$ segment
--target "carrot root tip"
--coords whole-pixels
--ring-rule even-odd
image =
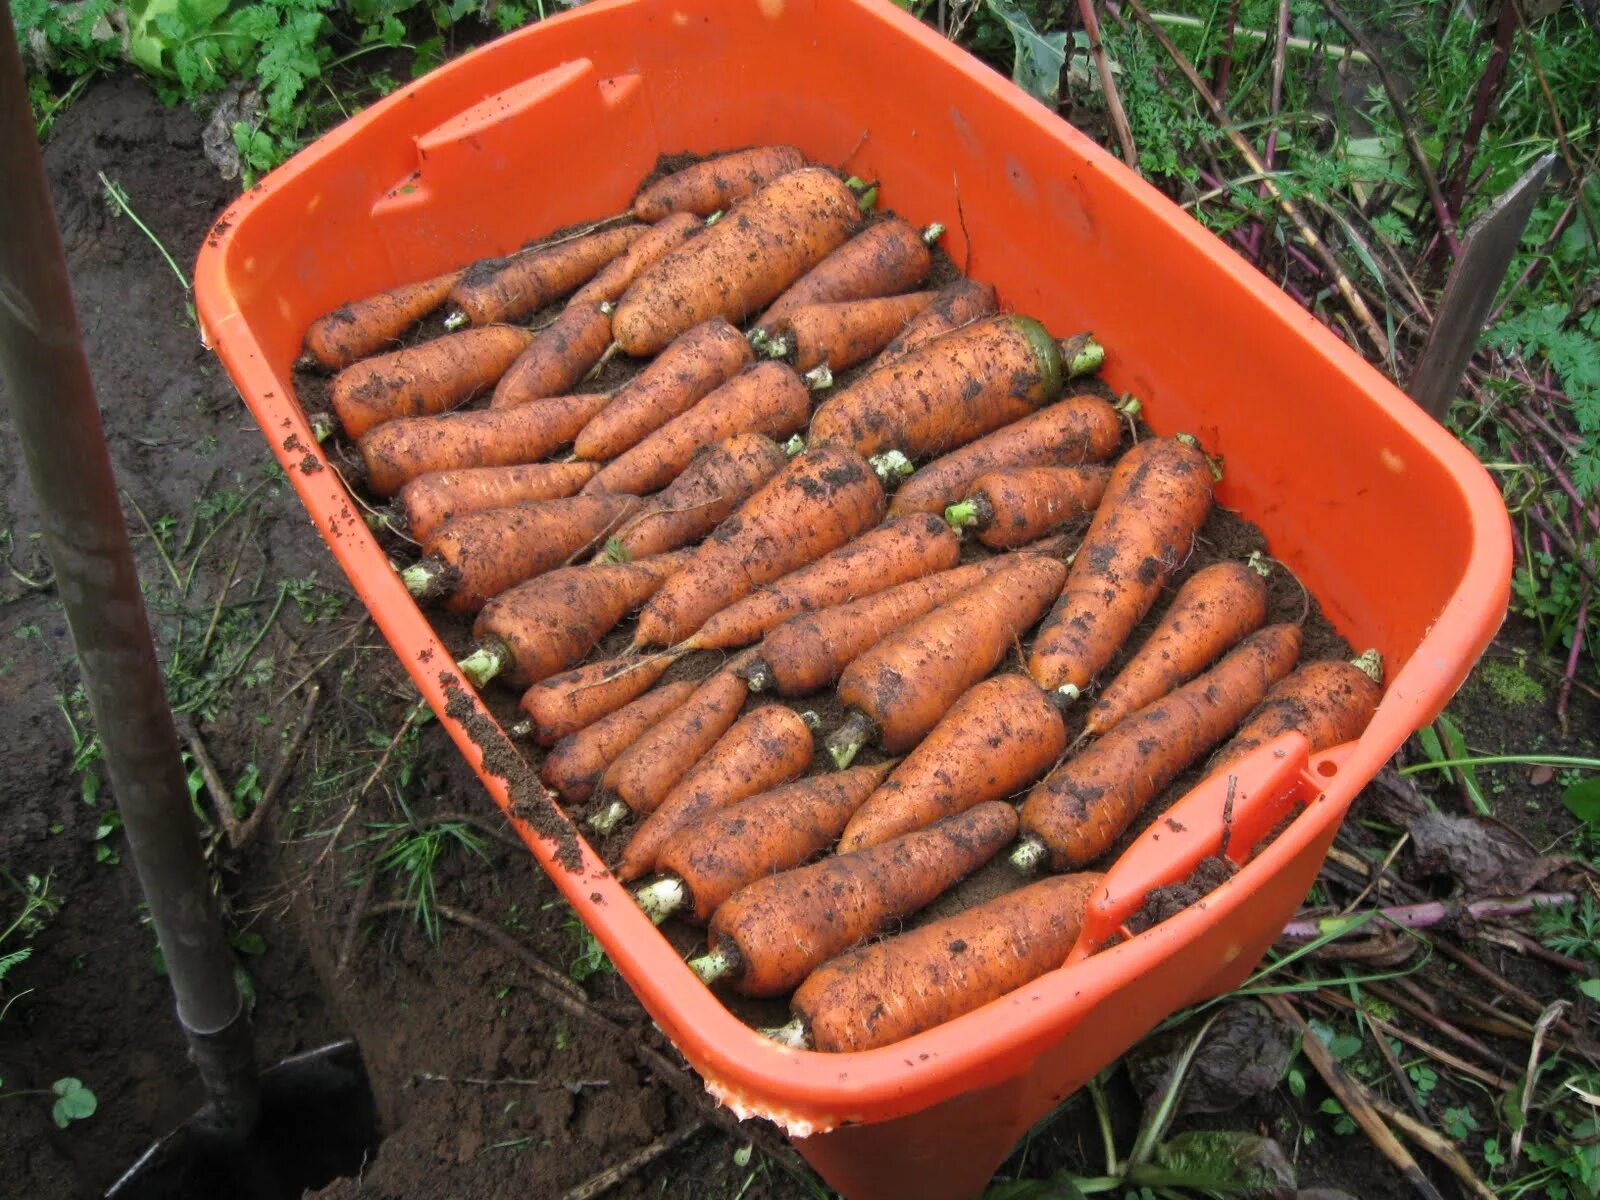
[[[743,669],[743,676],[751,693],[760,693],[771,687],[775,681],[771,668],[764,660],[756,659]]]
[[[784,1026],[767,1028],[760,1030],[762,1035],[779,1044],[797,1049],[810,1049],[810,1038],[803,1019],[796,1017]]]
[[[450,312],[444,319],[444,329],[453,332],[468,324],[469,320],[468,315],[463,311],[458,309]]]
[[[1352,665],[1367,675],[1375,684],[1382,685],[1384,674],[1382,656],[1376,648],[1370,648],[1352,661]]]
[[[616,827],[628,814],[630,810],[624,802],[617,800],[611,803],[607,808],[593,815],[589,820],[589,824],[597,833],[606,834]]]
[[[838,769],[843,770],[849,767],[858,753],[871,739],[875,731],[873,721],[864,713],[853,710],[842,725],[826,739],[826,749]]]
[[[609,362],[620,351],[620,342],[612,341],[583,378],[583,382],[587,383],[597,378]]]
[[[458,670],[476,687],[481,688],[498,674],[508,665],[510,656],[506,647],[497,640],[491,640],[475,648],[472,653],[457,662]]]
[[[635,900],[654,924],[658,925],[687,904],[688,898],[687,889],[682,880],[675,876],[666,875],[638,889],[634,894]]]
[[[896,483],[914,472],[915,466],[900,450],[893,449],[870,457],[869,462],[875,472],[884,484]]]
[[[829,365],[825,362],[800,377],[810,390],[815,391],[831,388],[834,383],[834,377]]]
[[[1081,335],[1062,343],[1063,372],[1066,378],[1076,378],[1097,372],[1105,361],[1105,348],[1090,335]]]
[[[1008,857],[1011,864],[1016,870],[1025,874],[1030,874],[1037,870],[1047,856],[1047,850],[1043,842],[1030,834],[1020,841]]]
[[[438,558],[428,557],[399,572],[401,579],[409,593],[419,601],[431,599],[445,593],[452,570]]]
[[[922,240],[930,246],[938,242],[946,231],[946,227],[942,223],[935,222],[928,225],[922,232]]]
[[[708,986],[735,970],[738,964],[737,954],[721,948],[711,950],[706,954],[690,960],[688,965],[701,981]]]
[[[799,433],[791,436],[782,448],[787,457],[792,458],[803,452],[806,448],[806,442]]]

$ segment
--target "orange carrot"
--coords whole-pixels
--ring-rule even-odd
[[[819,966],[798,989],[790,1003],[797,1020],[773,1035],[777,1040],[826,1052],[864,1051],[896,1043],[994,1001],[1063,964],[1078,939],[1087,903],[1104,879],[1096,873],[1047,878],[950,917],[852,951]]]
[[[894,759],[883,763],[809,777],[710,813],[696,823],[677,831],[663,843],[655,861],[664,875],[635,893],[640,904],[656,923],[687,906],[686,916],[703,924],[729,896],[757,879],[799,866],[831,846],[855,810],[894,767]]]
[[[546,758],[539,777],[569,804],[576,806],[589,798],[604,771],[619,754],[690,696],[699,685],[687,680],[661,686],[586,727],[560,739]]]
[[[392,495],[411,479],[428,473],[471,467],[511,466],[537,462],[568,442],[610,399],[601,393],[548,398],[513,408],[395,420],[372,430],[361,438],[357,446],[366,466],[368,487],[380,496]]]
[[[575,439],[574,450],[580,459],[609,459],[629,449],[741,371],[754,358],[749,343],[736,329],[718,317],[688,330],[669,345],[657,359],[615,393],[612,400]]]
[[[813,751],[811,731],[798,713],[775,703],[756,710],[738,720],[682,778],[634,832],[615,871],[619,879],[630,882],[653,870],[661,847],[671,835],[696,823],[705,815],[793,780],[810,767]]]
[[[1025,838],[1011,859],[1020,868],[1029,870],[1048,854],[1051,870],[1062,871],[1080,868],[1107,852],[1145,806],[1184,770],[1224,738],[1260,702],[1272,684],[1289,673],[1298,657],[1302,637],[1297,625],[1271,625],[1249,636],[1210,670],[1124,720],[1036,786],[1021,808]]]
[[[1094,510],[1104,495],[1112,470],[1099,466],[1013,468],[980,476],[964,500],[947,508],[945,517],[954,529],[976,528],[980,542],[995,549],[1013,548],[1033,541]]]
[[[1245,636],[1261,627],[1267,616],[1267,588],[1260,572],[1242,562],[1220,562],[1202,569],[1184,583],[1148,639],[1101,694],[1084,723],[1085,734],[1099,735],[1193,677]]]
[[[768,335],[757,343],[769,356],[789,359],[798,371],[808,371],[824,364],[832,371],[842,371],[872,357],[914,316],[927,306],[936,293],[919,292],[903,295],[797,307],[781,319],[761,327]]]
[[[532,314],[582,285],[649,231],[646,225],[630,225],[564,238],[518,252],[506,258],[486,260],[472,267],[449,294],[455,310],[446,321],[452,328],[469,320],[476,325],[512,320]]]
[[[617,710],[651,688],[675,661],[669,654],[648,657],[634,657],[596,662],[536,683],[523,694],[520,704],[528,716],[532,734],[537,744],[549,747],[560,739],[585,728]]]
[[[975,481],[989,472],[1032,466],[1067,466],[1104,461],[1115,453],[1122,434],[1117,410],[1100,398],[1080,394],[1060,401],[924,465],[899,486],[890,504],[890,515],[919,511],[940,513],[965,495]]]
[[[880,355],[878,365],[888,365],[924,343],[998,311],[998,302],[993,285],[966,279],[962,279],[941,289],[937,298],[921,315],[911,321]]]
[[[1373,718],[1381,695],[1382,661],[1373,649],[1352,662],[1325,660],[1310,662],[1273,686],[1257,710],[1208,766],[1208,773],[1215,773],[1281,734],[1295,729],[1307,736],[1314,754],[1358,738]]]
[[[305,345],[308,355],[325,368],[337,370],[381,351],[442,303],[463,272],[458,270],[347,303],[312,322],[305,335]]]
[[[840,840],[839,853],[860,850],[911,831],[982,802],[1003,799],[1034,782],[1057,761],[1066,745],[1065,725],[1058,710],[1043,691],[1023,674],[1004,674],[979,683],[964,694],[886,781],[855,814]]]
[[[779,441],[804,428],[810,416],[810,392],[794,371],[781,363],[766,362],[738,374],[603,467],[585,490],[640,494],[656,491],[670,483],[703,447],[741,433],[757,433]]]
[[[900,628],[854,659],[842,672],[837,690],[840,701],[852,709],[849,718],[826,742],[838,766],[845,767],[875,733],[888,753],[900,753],[912,747],[934,728],[960,695],[995,668],[1026,630],[1038,620],[1062,588],[1068,570],[1058,559],[1023,553],[927,614]]]
[[[638,276],[655,262],[680,246],[704,227],[704,222],[692,213],[683,212],[670,215],[656,223],[631,244],[570,298],[569,305],[615,303]]]
[[[761,585],[817,559],[875,525],[883,515],[885,501],[881,484],[869,465],[850,450],[830,447],[803,452],[715,529],[688,566],[667,581],[640,614],[637,639],[639,645],[674,645],[696,632],[712,615]]]
[[[1038,684],[1075,698],[1108,663],[1153,604],[1166,578],[1188,558],[1194,536],[1211,509],[1214,482],[1209,461],[1198,447],[1176,438],[1159,438],[1140,443],[1119,460],[1089,530],[1076,555],[1066,587],[1034,643],[1028,670]]]
[[[575,494],[596,472],[595,464],[574,462],[496,467],[483,467],[436,471],[416,477],[399,489],[399,502],[405,512],[409,531],[416,540],[425,542],[439,525],[455,516],[537,500],[563,498]]]
[[[805,306],[882,297],[906,291],[924,279],[932,266],[928,247],[941,237],[945,228],[935,223],[922,232],[899,217],[889,217],[875,223],[838,248],[780,295],[761,317],[757,327],[772,334],[774,325]]]
[[[427,556],[401,573],[412,595],[426,599],[442,591],[448,592],[446,606],[457,612],[475,612],[492,596],[558,566],[574,552],[604,536],[638,507],[637,497],[579,496],[532,502],[456,517],[439,527],[424,545]]]
[[[453,409],[496,382],[534,338],[527,330],[499,325],[452,334],[358,362],[337,373],[330,386],[329,401],[346,435],[355,440],[380,424],[400,418],[432,415]]]
[[[703,217],[726,208],[780,176],[799,169],[806,161],[797,149],[783,144],[751,148],[709,158],[661,178],[640,191],[632,206],[632,214],[641,221],[656,222],[674,213],[691,213]]]
[[[734,990],[749,996],[773,996],[792,990],[821,963],[933,901],[956,882],[992,858],[1015,834],[1018,819],[1010,806],[992,801],[868,850],[830,857],[812,865],[755,881],[726,900],[711,918],[708,933],[709,953],[689,964],[707,984],[731,973]]]
[[[624,351],[637,358],[656,353],[688,328],[718,315],[737,324],[769,302],[846,239],[859,221],[859,206],[853,192],[829,170],[804,167],[776,178],[734,209],[724,219],[645,270],[622,297],[613,318],[613,333]]]
[[[502,408],[566,393],[581,381],[600,360],[611,340],[610,314],[599,306],[573,303],[568,305],[554,321],[537,332],[527,347],[498,381],[490,401],[491,408]]]

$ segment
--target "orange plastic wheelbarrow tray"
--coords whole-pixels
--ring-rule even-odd
[[[1173,204],[1018,89],[883,0],[600,0],[479,49],[397,92],[321,139],[240,199],[217,224],[200,257],[195,285],[201,324],[340,564],[441,721],[503,808],[509,791],[447,705],[454,694],[449,654],[395,576],[334,471],[322,471],[290,378],[306,324],[339,303],[514,247],[546,231],[621,210],[660,154],[779,142],[882,183],[882,203],[918,223],[941,220],[954,261],[1060,333],[1090,327],[1110,349],[1105,380],[1140,397],[1156,431],[1192,431],[1227,464],[1218,500],[1257,523],[1351,645],[1381,649],[1391,676],[1378,716],[1360,740],[1315,757],[1291,734],[1239,766],[1229,853],[1238,859],[1298,801],[1306,808],[1265,850],[1202,903],[1097,954],[1150,887],[1180,879],[1221,841],[1223,781],[1203,783],[1116,862],[1069,964],[998,1002],[898,1044],[868,1053],[831,1055],[780,1048],[741,1023],[697,980],[585,844],[580,870],[558,863],[555,843],[516,822],[531,851],[605,948],[646,1008],[726,1105],[780,1121],[818,1172],[853,1200],[915,1194],[927,1200],[975,1195],[1027,1127],[1171,1012],[1238,984],[1260,959],[1309,888],[1348,803],[1410,732],[1437,716],[1492,635],[1504,612],[1510,568],[1509,523],[1495,487],[1471,455],[1366,363]]]

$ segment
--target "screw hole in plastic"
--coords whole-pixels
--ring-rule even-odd
[[[1319,775],[1330,778],[1334,776],[1338,773],[1338,766],[1333,760],[1323,760],[1317,764],[1316,770]]]

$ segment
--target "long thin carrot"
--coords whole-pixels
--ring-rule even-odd
[[[753,148],[721,155],[698,162],[662,178],[641,190],[634,200],[631,212],[638,220],[650,222],[660,221],[674,213],[691,213],[703,217],[726,208],[780,176],[801,168],[805,160],[797,149],[783,144]]]
[[[786,575],[716,613],[680,647],[687,650],[718,649],[750,644],[783,622],[808,611],[831,607],[918,578],[954,567],[960,556],[960,542],[945,524],[929,514],[920,514],[883,524],[808,565]]]
[[[655,353],[688,328],[718,315],[737,324],[772,300],[849,236],[859,220],[859,206],[852,190],[828,170],[803,167],[776,178],[731,211],[720,222],[660,260],[640,275],[620,300],[612,322],[614,335],[625,352],[638,358]]]
[[[811,765],[814,741],[805,720],[783,705],[774,704],[759,708],[736,721],[699,762],[693,766],[640,825],[631,838],[615,871],[618,878],[629,882],[655,869],[659,850],[671,835],[696,823],[707,814],[795,779]]]
[[[1258,708],[1208,766],[1208,773],[1216,773],[1281,734],[1296,729],[1308,738],[1313,754],[1358,738],[1372,720],[1382,693],[1382,663],[1376,650],[1369,650],[1352,662],[1321,660],[1306,664],[1273,686]]]
[[[346,435],[355,440],[375,427],[398,418],[434,415],[457,407],[494,384],[534,338],[527,330],[497,325],[447,335],[400,350],[361,360],[339,372],[330,384],[329,401]]]
[[[428,473],[465,468],[509,466],[535,463],[569,442],[610,399],[602,393],[547,398],[514,408],[402,419],[379,426],[360,438],[358,449],[366,466],[368,486],[380,496],[394,495],[409,480]]]
[[[455,516],[536,500],[561,498],[575,494],[597,472],[595,464],[576,462],[470,468],[436,471],[416,477],[399,489],[398,500],[406,516],[409,533],[419,541],[425,541],[439,525]]]
[[[1183,584],[1151,634],[1112,682],[1105,687],[1083,725],[1086,734],[1098,736],[1194,676],[1248,634],[1261,627],[1267,615],[1267,589],[1261,574],[1252,565],[1228,560],[1203,568]]]
[[[519,705],[529,717],[530,732],[537,744],[549,747],[560,739],[585,728],[617,710],[654,686],[675,660],[670,654],[645,657],[632,657],[595,662],[536,683],[524,693]]]
[[[908,320],[926,307],[936,293],[918,292],[909,294],[825,304],[807,304],[794,309],[780,319],[762,327],[768,334],[759,344],[767,355],[788,359],[798,371],[808,371],[824,364],[835,373],[867,360],[884,347]]]
[[[895,759],[883,763],[813,776],[747,799],[707,815],[693,825],[680,829],[663,843],[655,859],[662,876],[636,891],[636,898],[655,923],[687,907],[686,917],[704,924],[729,896],[757,879],[799,866],[831,846],[858,807],[894,767]]]
[[[926,278],[932,262],[928,248],[942,236],[945,227],[935,223],[922,232],[899,217],[888,217],[870,226],[831,253],[779,296],[762,315],[756,327],[772,334],[775,325],[806,305],[827,304],[893,295],[908,290]]]
[[[1029,672],[1040,685],[1075,697],[1112,658],[1153,604],[1166,578],[1187,559],[1194,537],[1211,508],[1214,482],[1210,463],[1199,447],[1178,438],[1157,438],[1136,445],[1119,460],[1089,530],[1074,559],[1067,585],[1036,639],[1029,660]]]
[[[998,302],[994,286],[968,279],[962,279],[941,289],[933,303],[920,315],[911,321],[880,355],[878,365],[888,365],[924,343],[998,311]]]
[[[933,901],[957,881],[993,857],[1016,832],[1017,816],[1009,805],[992,801],[868,850],[826,858],[815,864],[755,881],[726,900],[712,917],[708,930],[709,953],[689,964],[707,984],[730,974],[735,990],[749,996],[776,996],[797,987],[819,964]]]
[[[615,303],[638,276],[651,265],[680,246],[704,227],[704,222],[693,213],[681,212],[669,215],[657,222],[571,296],[569,305]]]
[[[1087,903],[1104,879],[1096,873],[1047,878],[950,917],[842,955],[818,967],[797,990],[790,1003],[797,1020],[771,1036],[786,1043],[827,1052],[863,1051],[896,1043],[994,1001],[1061,965],[1078,939]]]
[[[1011,859],[1021,869],[1030,869],[1047,856],[1054,871],[1082,868],[1109,850],[1142,809],[1175,778],[1219,742],[1261,701],[1269,688],[1293,669],[1301,646],[1300,628],[1292,623],[1269,626],[1247,637],[1212,669],[1119,723],[1085,750],[1069,760],[1032,790],[1022,809],[1024,838]]]
[[[810,416],[810,390],[797,374],[783,363],[767,362],[750,368],[722,384],[688,410],[675,417],[604,466],[585,490],[640,494],[656,491],[672,482],[703,447],[741,433],[756,433],[779,441],[804,428]]]
[[[499,380],[491,397],[491,408],[503,408],[565,393],[577,385],[600,360],[611,340],[609,306],[573,303],[568,305],[552,323],[541,329]]]
[[[557,741],[541,766],[540,779],[571,805],[580,804],[589,798],[605,770],[615,758],[645,732],[691,696],[698,686],[694,681],[683,680],[654,689],[600,720]]]
[[[1042,690],[1024,675],[1007,673],[979,683],[967,691],[854,816],[840,839],[839,853],[867,848],[983,802],[1004,799],[1033,782],[1056,762],[1066,745],[1065,726],[1059,711]]]
[[[980,542],[995,549],[1012,548],[1030,543],[1093,511],[1103,496],[1111,476],[1111,469],[1100,466],[1076,466],[1068,467],[1021,467],[985,474],[975,481],[965,499],[947,508],[944,516],[953,529],[975,529]]]
[[[606,229],[519,252],[505,259],[485,261],[472,267],[449,294],[454,310],[446,322],[451,328],[468,321],[475,325],[512,320],[532,314],[579,287],[648,232],[646,225],[630,225]]]
[[[830,754],[842,769],[875,734],[888,753],[900,753],[912,747],[934,728],[960,695],[995,668],[1026,630],[1040,618],[1060,591],[1068,570],[1059,560],[1040,555],[1022,553],[936,609],[900,628],[854,659],[841,673],[837,690],[840,701],[851,708],[849,718],[826,740]]]
[[[382,351],[430,312],[440,306],[463,273],[457,270],[427,280],[399,286],[383,293],[349,302],[312,322],[304,338],[307,354],[325,368],[337,370]]]

